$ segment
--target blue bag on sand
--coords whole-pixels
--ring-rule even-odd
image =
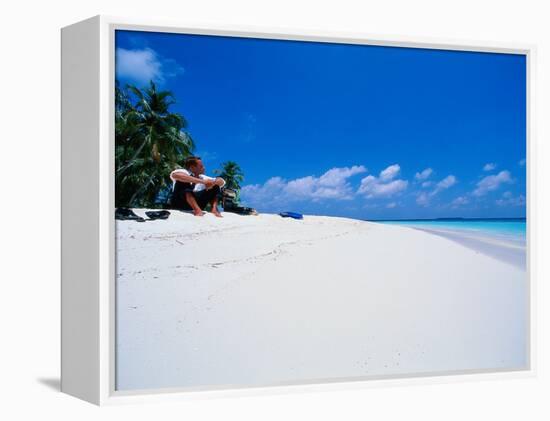
[[[303,219],[303,215],[295,212],[283,212],[279,214],[282,217],[289,217],[295,219]]]

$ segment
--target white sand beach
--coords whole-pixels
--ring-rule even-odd
[[[478,370],[519,369],[527,365],[527,278],[525,270],[451,240],[415,229],[334,217],[306,216],[304,220],[284,219],[276,215],[242,216],[226,213],[222,219],[209,214],[201,218],[174,210],[168,220],[142,222],[117,221],[117,389],[126,390],[179,387],[250,386],[309,381]]]

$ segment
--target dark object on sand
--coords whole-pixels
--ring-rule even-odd
[[[145,213],[150,220],[163,219],[168,219],[170,212],[166,210],[163,210],[159,211],[146,211]]]
[[[289,217],[295,219],[303,219],[303,215],[299,213],[293,212],[283,212],[279,214],[279,215],[284,218]]]
[[[134,220],[138,222],[143,222],[146,220],[134,213],[131,209],[125,208],[117,208],[115,211],[115,219],[120,220]]]
[[[247,207],[240,206],[236,205],[238,206],[228,207],[230,208],[224,207],[224,211],[226,212],[235,213],[243,215],[258,215],[258,213],[255,209]]]
[[[258,215],[258,213],[255,209],[248,207],[244,207],[239,205],[237,199],[237,194],[234,190],[230,189],[224,189],[222,193],[222,205],[225,212],[234,213],[244,215]]]

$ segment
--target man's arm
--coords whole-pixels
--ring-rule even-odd
[[[189,183],[199,184],[203,184],[208,188],[212,187],[213,183],[212,181],[195,177],[192,176],[184,173],[183,171],[176,171],[178,170],[171,172],[171,178],[174,180]]]
[[[222,188],[226,183],[224,179],[220,177],[213,178],[205,175],[201,175],[201,177],[205,183],[207,188],[208,189],[216,185]],[[208,182],[213,183],[210,185],[206,184],[206,182]]]

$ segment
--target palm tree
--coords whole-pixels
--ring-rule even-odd
[[[176,102],[171,91],[158,91],[155,84],[151,81],[149,87],[143,90],[129,84],[123,89],[117,84],[115,88],[116,109],[115,122],[116,206],[141,206],[154,207],[156,198],[161,190],[166,189],[170,182],[169,174],[183,159],[191,154],[195,146],[193,140],[186,130],[187,122],[181,114],[173,113],[168,109]]]
[[[223,163],[222,164],[222,168],[220,171],[219,169],[214,171],[215,174],[218,175],[226,181],[226,188],[234,190],[238,193],[241,188],[241,184],[244,180],[244,174],[242,170],[238,164],[234,161],[228,161]]]

